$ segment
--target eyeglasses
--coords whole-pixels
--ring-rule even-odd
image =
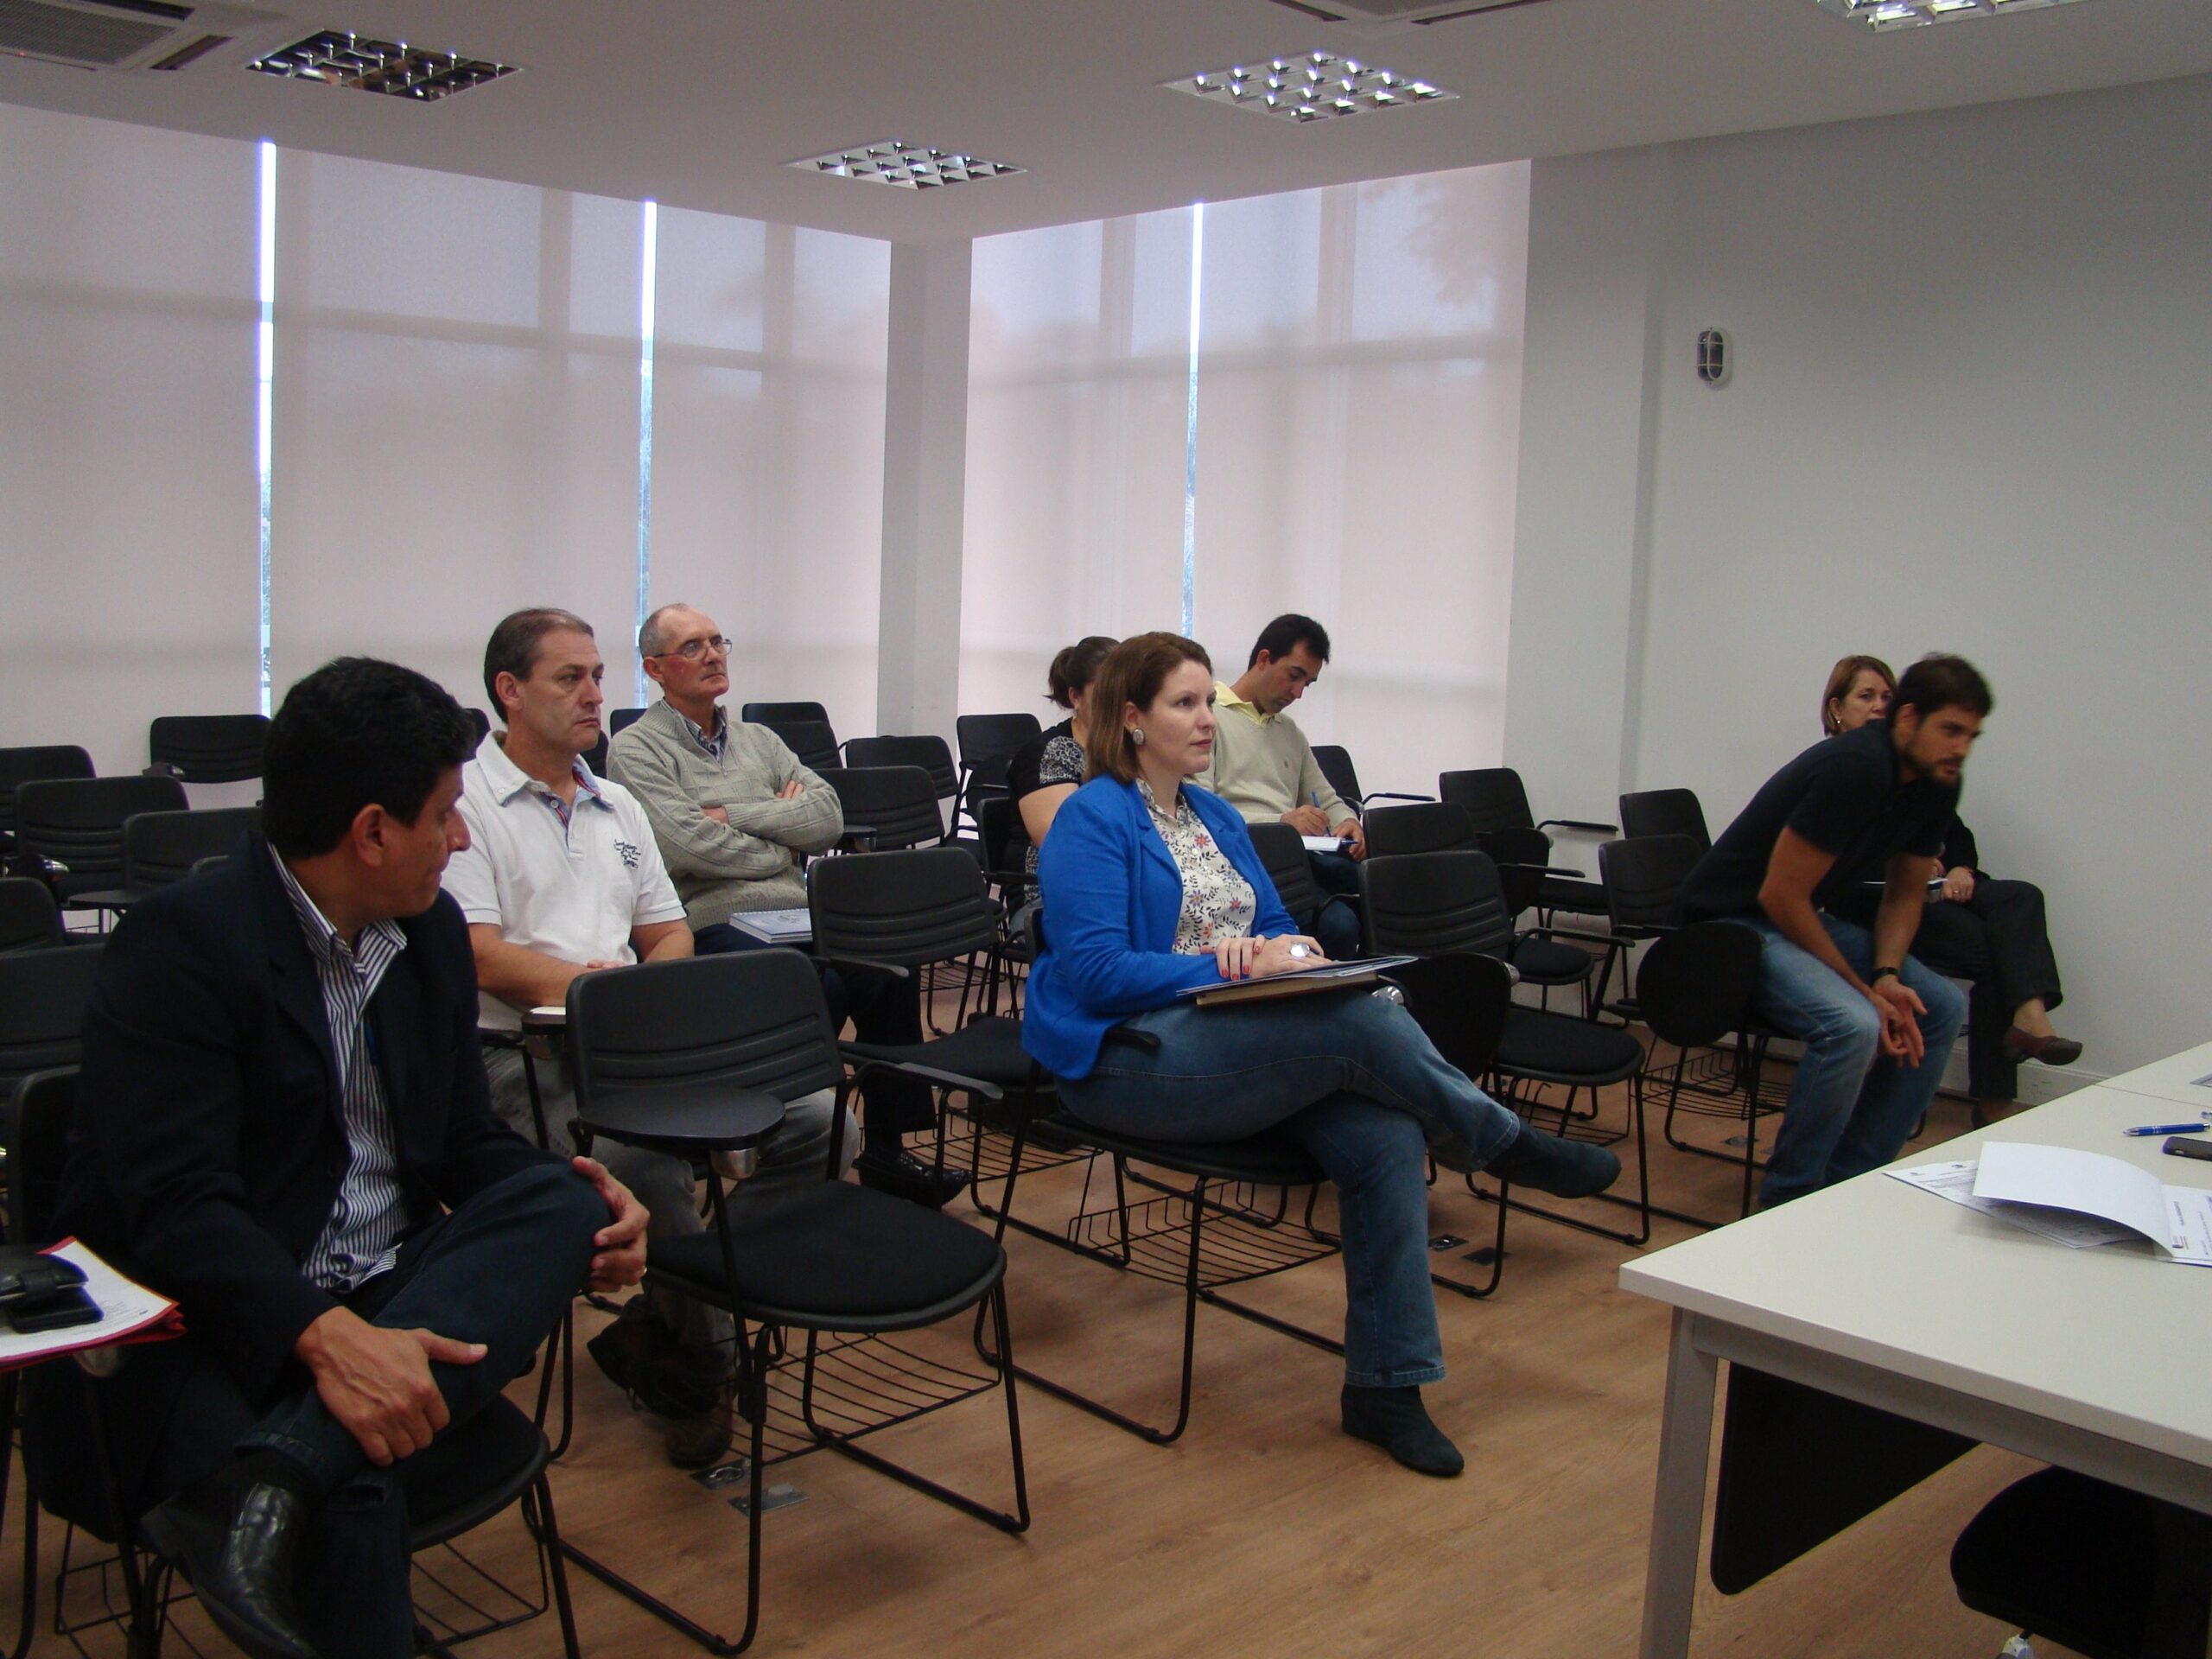
[[[724,636],[717,634],[707,639],[688,640],[672,651],[650,654],[656,657],[677,656],[696,663],[709,652],[721,655],[727,655],[730,648],[730,641]]]

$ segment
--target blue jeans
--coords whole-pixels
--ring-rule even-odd
[[[1911,1067],[1881,1052],[1879,1016],[1871,1001],[1809,953],[1788,940],[1764,915],[1738,918],[1760,936],[1764,949],[1752,1004],[1761,1017],[1805,1044],[1760,1192],[1761,1207],[1770,1207],[1894,1160],[1932,1101],[1966,1012],[1966,998],[1951,982],[1907,956],[1899,977],[1927,1006],[1918,1022],[1926,1048],[1919,1065]],[[1821,918],[1840,953],[1863,979],[1872,968],[1872,937],[1866,927],[1827,914]]]
[[[1279,1128],[1313,1154],[1338,1189],[1346,1287],[1345,1381],[1352,1386],[1408,1387],[1440,1380],[1445,1371],[1428,1269],[1425,1147],[1452,1167],[1481,1168],[1517,1136],[1520,1121],[1443,1060],[1405,1009],[1367,995],[1338,992],[1307,998],[1202,1009],[1186,1003],[1141,1014],[1126,1022],[1161,1039],[1157,1052],[1109,1040],[1089,1077],[1059,1084],[1061,1097],[1073,1115],[1102,1128],[1162,1141],[1197,1143],[1236,1140]]]

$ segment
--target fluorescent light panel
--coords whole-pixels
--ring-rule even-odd
[[[1188,93],[1214,103],[1300,124],[1454,99],[1459,96],[1427,81],[1355,58],[1315,50],[1300,55],[1260,60],[1217,70],[1202,72],[1160,83],[1166,89]]]
[[[277,76],[429,102],[517,72],[514,67],[415,48],[407,43],[378,41],[341,31],[324,31],[250,64],[252,70]]]
[[[872,182],[916,191],[1020,174],[1027,169],[1010,164],[893,139],[791,162],[788,165],[805,172]]]
[[[1878,32],[2038,10],[2072,3],[2075,0],[1815,0],[1822,10]]]

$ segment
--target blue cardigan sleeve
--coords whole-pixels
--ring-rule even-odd
[[[1113,1018],[1164,1006],[1186,988],[1220,982],[1212,956],[1184,956],[1157,948],[1158,919],[1142,889],[1144,853],[1116,791],[1087,786],[1063,805],[1040,851],[1039,874],[1049,949],[1068,994],[1084,1013]],[[1172,944],[1176,909],[1168,908],[1164,944]]]

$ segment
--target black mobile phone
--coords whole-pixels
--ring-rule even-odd
[[[26,1334],[99,1322],[102,1316],[99,1306],[80,1288],[71,1285],[38,1297],[18,1300],[6,1310],[5,1321],[15,1332]]]
[[[2170,1135],[2162,1144],[2162,1151],[2167,1154],[2212,1162],[2212,1144],[2197,1136]]]

